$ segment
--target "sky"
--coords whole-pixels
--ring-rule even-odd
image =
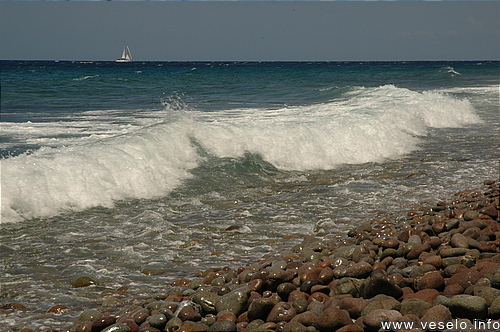
[[[297,2],[254,1],[214,2],[210,1],[102,2],[38,2],[0,1],[0,60],[113,60],[120,57],[124,42],[128,43],[135,61],[383,61],[432,60],[500,60],[500,1],[476,2],[463,1],[428,2],[422,1],[370,2],[358,1],[336,2],[303,1]]]

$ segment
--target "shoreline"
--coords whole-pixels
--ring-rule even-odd
[[[475,319],[498,322],[500,318],[500,258],[499,181],[485,181],[482,188],[462,191],[434,205],[408,211],[406,221],[390,223],[367,223],[346,231],[347,236],[338,242],[307,236],[289,251],[280,253],[280,258],[257,261],[238,268],[208,269],[189,278],[176,279],[167,287],[166,293],[150,298],[130,298],[127,305],[103,306],[98,310],[86,310],[68,322],[68,329],[51,331],[93,332],[222,331],[378,331],[384,322],[414,322],[411,331],[422,331],[434,323],[455,321],[457,326],[475,323]],[[73,287],[86,287],[94,284],[92,280],[79,280]],[[47,311],[56,314],[64,313],[68,308],[56,306]],[[119,289],[113,294],[107,294],[107,302],[119,293]],[[10,310],[16,310],[14,303],[3,306]],[[27,332],[39,330],[24,329],[18,331]]]

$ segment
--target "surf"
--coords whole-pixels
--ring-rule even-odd
[[[168,119],[114,136],[85,143],[54,148],[46,146],[36,151],[1,160],[2,180],[2,222],[51,217],[67,211],[80,211],[97,206],[112,208],[117,200],[148,199],[167,196],[192,176],[192,170],[200,166],[209,158],[225,158],[244,159],[247,154],[257,155],[265,162],[282,171],[330,170],[343,164],[359,164],[399,158],[415,150],[430,128],[454,128],[481,122],[470,102],[439,92],[418,92],[389,85],[374,88],[353,87],[347,90],[340,96],[331,101],[273,108],[240,108],[210,112],[193,109],[186,110]]]

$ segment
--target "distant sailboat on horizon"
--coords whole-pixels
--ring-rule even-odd
[[[132,62],[132,56],[129,47],[125,44],[124,43],[124,47],[121,58],[117,59],[116,62]]]

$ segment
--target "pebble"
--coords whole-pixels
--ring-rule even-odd
[[[187,277],[175,280],[164,294],[149,299],[137,298],[129,301],[129,306],[114,314],[115,308],[102,306],[100,311],[87,309],[77,318],[69,331],[129,332],[216,331],[226,332],[247,331],[288,331],[293,332],[336,331],[343,332],[380,331],[382,321],[402,320],[420,322],[485,319],[500,320],[500,221],[498,217],[499,182],[489,181],[481,196],[478,190],[463,192],[451,199],[449,203],[443,201],[428,207],[415,207],[408,213],[406,222],[362,224],[338,239],[307,236],[302,242],[285,253],[235,269],[227,268],[212,268],[198,274],[191,280]],[[85,278],[73,283],[71,287],[86,287],[98,283]],[[3,305],[2,310],[14,310],[15,306]],[[50,308],[48,312],[58,313],[57,309]],[[235,228],[228,231],[239,231]]]
[[[85,276],[77,278],[75,281],[73,281],[71,285],[73,288],[77,288],[86,287],[93,285],[97,285],[99,283],[93,279],[89,277]]]
[[[449,308],[452,314],[457,317],[461,318],[476,319],[480,319],[484,320],[488,314],[488,305],[485,299],[481,297],[477,296],[470,295],[464,294],[460,294],[454,296],[450,298]]]

